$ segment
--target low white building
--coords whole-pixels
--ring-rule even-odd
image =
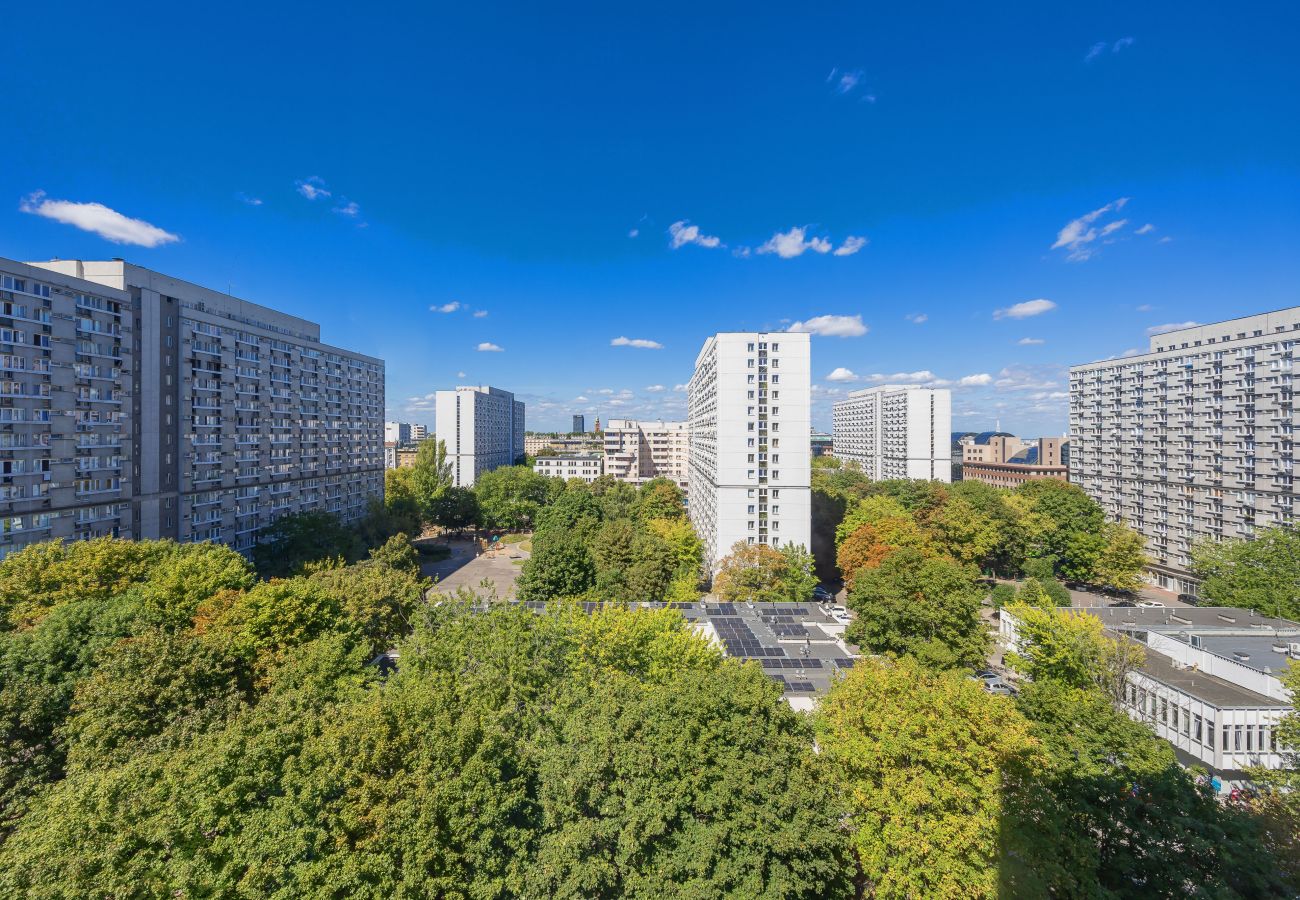
[[[951,395],[948,389],[932,389],[906,385],[884,385],[852,392],[833,406],[833,444],[835,457],[857,464],[865,475],[873,480],[908,479],[951,481]]]
[[[604,458],[598,453],[548,456],[540,456],[535,459],[532,466],[535,472],[548,477],[561,478],[567,480],[575,478],[588,483],[593,482],[604,473]]]
[[[1286,764],[1277,741],[1277,726],[1292,709],[1292,700],[1279,676],[1292,660],[1300,660],[1300,624],[1233,607],[1181,607],[1173,608],[1063,608],[1068,614],[1097,616],[1111,635],[1126,637],[1146,646],[1146,660],[1140,670],[1129,673],[1123,707],[1132,717],[1149,725],[1158,735],[1173,744],[1184,764],[1199,764],[1221,775],[1225,784],[1244,779],[1243,770],[1249,767],[1279,768]],[[1017,647],[1019,623],[1013,612],[1003,609],[999,628],[1011,649]]]

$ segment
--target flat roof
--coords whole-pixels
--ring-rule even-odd
[[[787,699],[822,695],[828,690],[839,672],[852,667],[856,659],[838,637],[844,627],[816,603],[743,603],[699,602],[670,604],[649,602],[609,603],[583,602],[583,611],[592,612],[606,605],[649,610],[671,608],[678,610],[687,621],[717,643],[728,657],[759,663],[766,675],[781,684]],[[538,612],[546,611],[547,602],[522,602],[523,606]]]
[[[1170,658],[1158,653],[1147,653],[1141,672],[1155,680],[1219,708],[1290,708],[1292,704],[1251,691],[1223,679],[1192,668],[1177,668]]]

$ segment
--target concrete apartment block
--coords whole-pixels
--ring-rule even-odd
[[[810,546],[810,342],[808,333],[723,332],[707,338],[698,356],[688,390],[689,474],[690,516],[705,546],[706,565],[712,570],[736,542],[761,543],[775,547],[790,544]]]
[[[833,444],[835,457],[857,464],[865,475],[873,480],[908,479],[951,481],[951,393],[946,389],[885,385],[852,392],[833,406]]]
[[[1194,592],[1190,553],[1194,541],[1250,537],[1258,527],[1292,524],[1294,506],[1294,353],[1300,334],[1300,307],[1153,335],[1147,353],[1075,366],[1070,369],[1070,477],[1102,505],[1110,519],[1125,521],[1146,537],[1153,582],[1169,589]]]
[[[435,400],[436,427],[439,438],[445,442],[448,463],[452,466],[453,482],[458,487],[473,487],[479,475],[499,467],[513,465],[525,452],[524,428],[525,424],[525,405],[509,392],[489,386],[459,386],[453,390],[437,390]]]
[[[686,492],[688,488],[689,429],[686,422],[643,421],[623,419],[612,419],[606,424],[603,434],[605,462],[605,472],[617,479],[639,485],[655,478],[669,478]]]

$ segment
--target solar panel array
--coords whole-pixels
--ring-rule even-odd
[[[762,666],[765,668],[798,669],[821,669],[823,666],[821,659],[812,658],[804,659],[784,658],[762,659]]]
[[[785,649],[778,647],[768,647],[761,644],[747,623],[739,615],[711,616],[709,621],[730,656],[747,659],[759,659],[785,656]],[[730,608],[733,604],[720,604]]]
[[[787,691],[794,692],[812,693],[815,692],[815,687],[811,682],[802,680],[792,680],[782,675],[768,675],[774,680],[780,683],[785,687]]]

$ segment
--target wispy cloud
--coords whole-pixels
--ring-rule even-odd
[[[1137,312],[1150,312],[1155,308],[1150,304],[1141,304],[1134,308]]]
[[[922,313],[913,313],[905,315],[906,320],[914,324],[922,324],[928,321],[928,314]]]
[[[632,339],[624,336],[620,336],[611,340],[610,345],[616,347],[628,347],[642,349],[662,349],[663,345],[659,342],[647,339]]]
[[[1147,336],[1154,336],[1170,332],[1199,326],[1201,323],[1194,321],[1188,321],[1179,323],[1169,323],[1153,326],[1146,329]]]
[[[317,176],[307,176],[309,177],[295,181],[297,192],[302,196],[309,200],[328,198],[332,195],[326,186],[324,180]]]
[[[503,352],[503,348],[491,342],[482,342],[477,345],[476,350],[479,352]]]
[[[1065,249],[1069,261],[1083,261],[1088,259],[1098,250],[1094,242],[1108,237],[1128,223],[1128,219],[1120,219],[1106,224],[1099,228],[1093,225],[1100,219],[1110,213],[1118,213],[1128,202],[1129,198],[1123,197],[1068,222],[1058,233],[1052,249]]]
[[[179,236],[142,220],[128,217],[100,203],[48,199],[42,191],[35,191],[20,202],[20,211],[66,224],[97,235],[113,243],[152,248],[181,240]]]
[[[868,238],[857,236],[848,236],[840,246],[834,250],[833,255],[839,257],[854,255],[860,250],[868,244]]]
[[[1155,231],[1156,227],[1150,223],[1146,223],[1136,230],[1135,234],[1144,235]]]
[[[847,96],[853,94],[860,87],[865,85],[865,72],[861,69],[843,69],[839,67],[834,67],[827,76],[826,82],[835,94],[841,96]],[[860,102],[875,103],[877,98],[875,94],[864,90],[858,94]]]
[[[994,310],[993,319],[1009,318],[1014,319],[1021,319],[1040,315],[1055,309],[1057,305],[1052,301],[1040,298],[1017,303],[1005,308]]]
[[[813,317],[805,321],[795,321],[785,330],[795,333],[808,333],[823,336],[846,337],[855,337],[865,335],[869,329],[862,321],[861,314],[856,315],[824,315]]]
[[[698,226],[690,223],[686,220],[680,220],[671,224],[668,229],[670,237],[670,245],[673,250],[689,244],[693,244],[707,248],[716,248],[722,245],[719,237],[703,234]]]
[[[459,378],[463,378],[467,377],[467,373],[464,371],[458,371],[457,373],[457,377]]]
[[[1045,340],[1040,338],[1025,337],[1020,339],[1017,343],[1022,346],[1026,346],[1041,345],[1045,343]]]
[[[971,388],[988,386],[994,383],[994,377],[988,373],[977,373],[954,379],[941,378],[928,369],[910,372],[878,373],[859,375],[844,367],[838,367],[826,376],[826,381],[845,383],[856,382],[874,385],[892,384],[913,385],[934,388]]]
[[[1108,52],[1112,54],[1117,54],[1131,46],[1135,43],[1135,38],[1126,36],[1114,41],[1101,41],[1093,44],[1086,53],[1084,59],[1085,63],[1089,63],[1102,56]]]
[[[332,208],[334,213],[351,218],[357,218],[360,214],[360,206],[354,201],[344,201]]]
[[[263,200],[259,198],[249,195],[241,191],[236,193],[236,198],[245,204],[254,207],[263,205]]]
[[[638,237],[640,232],[638,228],[633,228],[629,230],[627,236],[630,238],[634,238]]]
[[[666,390],[665,386],[661,384],[656,384],[645,387],[645,390],[650,393],[658,393],[662,392]]]
[[[474,311],[472,315],[476,318],[482,318],[487,317],[489,313],[487,310],[480,309]]]
[[[674,386],[673,390],[676,392],[685,392],[689,390],[689,385],[685,383],[679,383]]]
[[[461,304],[457,301],[452,301],[441,305],[436,305],[430,306],[430,311],[447,314],[452,313],[461,308]]]

